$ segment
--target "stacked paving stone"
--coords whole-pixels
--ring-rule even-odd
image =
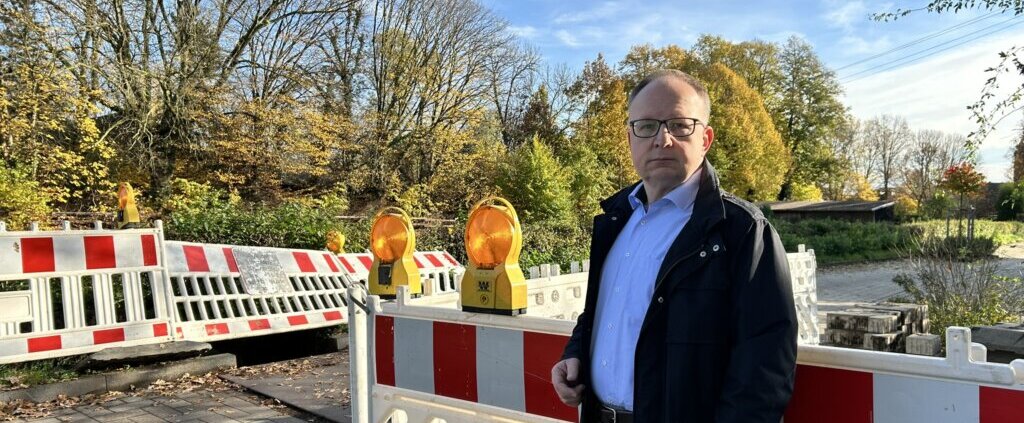
[[[825,334],[825,339],[830,345],[852,348],[891,352],[905,352],[905,340],[911,335],[927,332],[930,326],[927,316],[927,306],[914,304],[890,303],[878,303],[876,304],[859,304],[854,308],[839,312],[829,312],[826,317],[827,323]]]

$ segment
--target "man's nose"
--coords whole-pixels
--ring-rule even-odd
[[[659,128],[653,139],[653,143],[655,147],[667,148],[672,145],[672,136],[669,132],[667,125],[663,124]]]

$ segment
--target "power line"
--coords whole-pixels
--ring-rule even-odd
[[[959,46],[972,41],[1000,32],[1007,30],[1024,22],[1024,21],[1010,22],[1024,15],[1019,15],[1002,22],[995,24],[931,47],[927,49],[919,51],[908,56],[869,68],[841,78],[841,82],[849,83],[861,79],[898,67],[909,64]],[[951,45],[946,44],[1008,23],[1010,24],[981,34]],[[941,47],[945,47],[931,53],[921,56],[926,53]]]
[[[860,60],[856,61],[835,69],[837,72],[872,60],[894,52],[902,50],[932,39],[980,21],[996,16],[998,12],[994,11],[989,13],[949,27],[945,29],[911,41],[891,49]]]

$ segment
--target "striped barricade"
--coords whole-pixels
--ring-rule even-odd
[[[248,247],[168,241],[166,249],[171,295],[178,324],[176,338],[207,341],[237,338],[336,325],[345,323],[346,288],[351,285],[349,274],[344,271],[336,256],[329,252],[261,247]]]
[[[170,339],[171,324],[167,298],[163,289],[166,274],[162,265],[162,232],[161,228],[112,231],[108,230],[69,230],[65,223],[65,230],[51,231],[0,232],[0,364],[94,352],[107,347],[159,343]]]
[[[550,383],[550,369],[559,358],[574,324],[568,321],[533,317],[518,317],[465,313],[455,309],[411,305],[406,287],[401,287],[398,302],[381,302],[377,296],[369,296],[369,316],[355,317],[350,326],[363,326],[350,332],[350,347],[353,351],[353,421],[431,421],[438,418],[448,422],[510,421],[536,422],[577,421],[577,409],[561,404]],[[358,299],[350,308],[350,317],[359,314],[360,290],[349,290]],[[360,363],[360,350],[366,350],[365,359]]]
[[[413,258],[419,270],[423,284],[425,296],[458,291],[465,268],[449,253],[442,251],[426,251],[424,252],[414,252]],[[344,270],[350,274],[356,282],[365,285],[368,281],[370,269],[372,268],[373,257],[371,253],[349,253],[337,255]]]

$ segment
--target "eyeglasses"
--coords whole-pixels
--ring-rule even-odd
[[[660,130],[663,123],[670,134],[678,138],[686,137],[694,133],[698,124],[707,125],[698,119],[681,117],[664,120],[652,119],[639,119],[628,122],[634,135],[639,138],[649,138],[654,137]]]

